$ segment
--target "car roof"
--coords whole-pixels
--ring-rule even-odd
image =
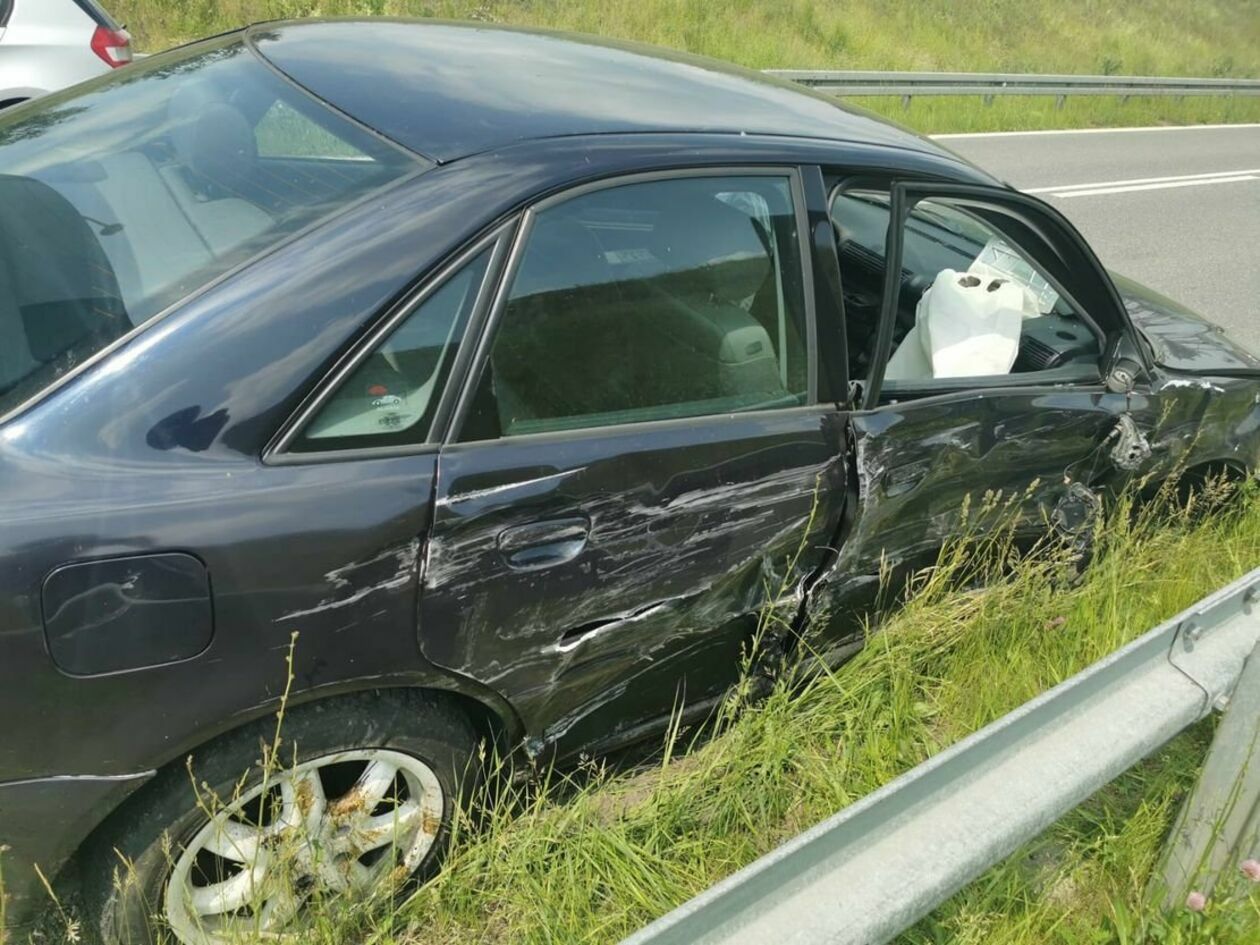
[[[658,48],[580,35],[465,23],[377,18],[369,20],[309,20],[261,24],[248,30],[249,40],[268,61],[318,97],[419,154],[441,163],[531,139],[608,133],[685,132],[773,135],[881,144],[958,159],[926,138],[831,98],[751,70]]]

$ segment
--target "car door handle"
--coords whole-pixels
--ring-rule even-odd
[[[581,553],[587,542],[590,530],[589,520],[581,516],[570,517],[529,523],[504,529],[498,536],[498,548],[509,566],[515,569],[526,570],[549,567],[571,561]]]

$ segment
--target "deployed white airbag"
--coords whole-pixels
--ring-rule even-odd
[[[916,308],[916,323],[889,360],[886,380],[900,380],[989,376],[1009,373],[1018,354],[1022,322],[1025,316],[1025,294],[1023,288],[1010,280],[945,269],[938,274],[931,287],[924,292]]]

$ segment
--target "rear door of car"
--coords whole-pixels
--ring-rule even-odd
[[[797,169],[756,167],[673,172],[613,180],[559,195],[526,213],[439,459],[434,521],[425,554],[420,634],[427,658],[491,686],[510,698],[537,739],[533,750],[623,742],[683,706],[705,707],[733,681],[758,637],[767,649],[780,643],[799,608],[805,583],[821,564],[841,517],[847,475],[845,413],[819,397],[818,346],[818,300],[802,174]]]
[[[1142,355],[1115,291],[1088,246],[1055,210],[1031,198],[995,187],[850,179],[840,181],[832,195],[832,219],[838,231],[851,371],[859,380],[853,423],[859,491],[856,525],[836,567],[818,589],[816,607],[841,614],[868,601],[880,570],[905,573],[932,562],[941,544],[964,531],[1015,518],[1021,538],[1034,540],[1056,525],[1081,525],[1096,507],[1098,488],[1122,475],[1113,455],[1121,416],[1128,414],[1149,432],[1156,421],[1152,400],[1127,381],[1142,372]],[[987,296],[1018,301],[1020,310],[985,311]]]

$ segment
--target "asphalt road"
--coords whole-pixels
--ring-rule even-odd
[[[938,136],[938,141],[1016,187],[1034,193],[1055,205],[1077,225],[1108,267],[1151,286],[1226,326],[1232,335],[1260,353],[1260,125]]]

